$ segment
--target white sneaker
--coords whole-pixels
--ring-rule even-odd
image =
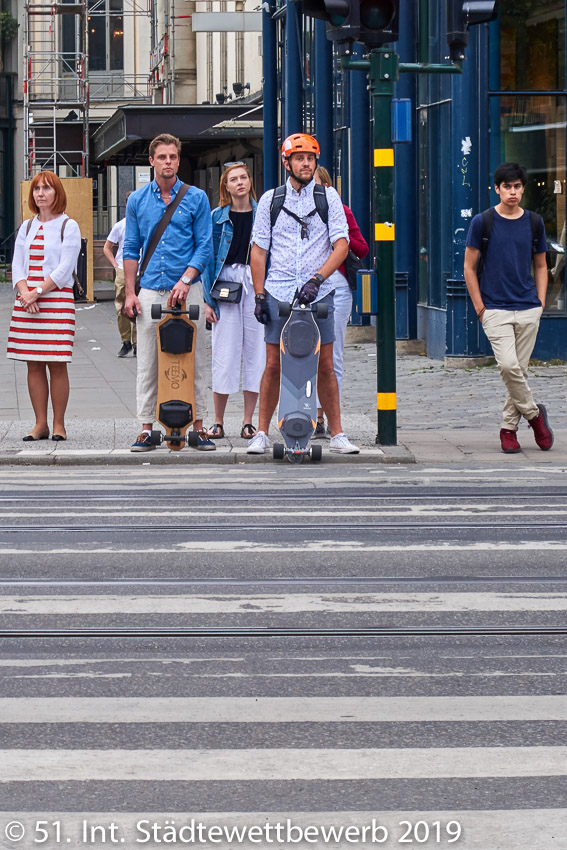
[[[360,452],[359,448],[350,442],[345,433],[342,432],[330,438],[329,448],[331,452],[351,454],[356,454]]]
[[[247,448],[247,453],[252,454],[262,454],[270,450],[271,445],[269,439],[263,431],[257,431],[253,438],[250,441]]]

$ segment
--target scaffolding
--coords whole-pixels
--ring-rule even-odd
[[[150,74],[125,74],[123,70],[100,71],[89,68],[89,22],[110,15],[151,17],[154,13],[154,0],[128,0],[116,11],[104,0],[26,0],[24,7],[23,48],[24,63],[23,90],[24,150],[24,171],[26,180],[43,169],[53,170],[61,176],[82,177],[89,174],[89,117],[96,117],[97,107],[105,107],[109,103],[151,101]],[[97,54],[92,60],[96,68]]]
[[[86,2],[54,2],[50,0],[31,0],[25,3],[24,22],[24,82],[23,89],[24,111],[24,164],[25,178],[30,179],[39,171],[49,169],[66,176],[83,177],[88,175],[89,157],[88,130],[89,126],[88,41],[88,11]]]

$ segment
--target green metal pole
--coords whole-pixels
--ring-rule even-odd
[[[394,151],[391,135],[391,105],[394,92],[394,84],[398,76],[398,57],[392,50],[381,48],[370,52],[370,88],[373,110],[373,135],[375,191],[375,212],[374,235],[376,246],[376,266],[378,286],[377,345],[377,403],[378,431],[376,442],[382,445],[397,445],[396,392],[395,290],[395,272],[394,249],[395,244],[394,203]]]

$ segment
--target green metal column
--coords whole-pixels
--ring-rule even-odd
[[[391,105],[394,92],[394,84],[398,76],[398,56],[391,50],[382,48],[370,52],[370,88],[373,110],[373,143],[375,210],[374,232],[378,289],[377,342],[377,399],[378,431],[376,442],[382,445],[395,445],[397,440],[395,301],[394,149],[391,137]]]

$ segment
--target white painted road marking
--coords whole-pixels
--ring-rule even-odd
[[[0,615],[64,615],[133,614],[226,614],[357,613],[413,612],[418,613],[466,611],[487,612],[529,612],[536,611],[555,612],[567,610],[567,593],[550,592],[534,593],[501,593],[495,592],[473,593],[334,593],[312,594],[217,594],[211,595],[86,595],[61,596],[33,595],[12,595],[0,596]]]
[[[410,779],[567,776],[567,747],[550,747],[408,748],[402,749],[301,749],[139,750],[0,750],[0,782],[105,781],[242,781],[335,780]]]
[[[567,696],[547,695],[543,696],[379,697],[328,698],[324,697],[279,698],[253,697],[163,698],[0,698],[0,723],[260,723],[451,722],[486,722],[567,721]]]

